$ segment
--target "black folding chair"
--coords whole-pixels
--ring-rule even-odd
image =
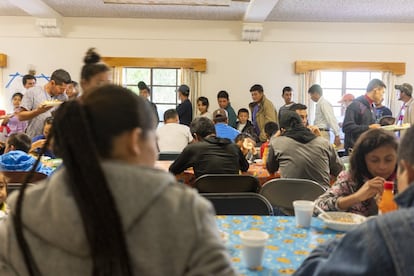
[[[160,152],[158,156],[158,160],[167,160],[174,161],[180,154],[180,152]]]
[[[217,215],[254,215],[273,216],[273,209],[271,205],[266,198],[257,193],[243,192],[245,193],[200,193],[213,204]]]
[[[224,174],[207,174],[199,177],[195,180],[194,187],[201,193],[224,193],[247,192],[258,192],[260,188],[259,180],[255,177],[250,175]]]

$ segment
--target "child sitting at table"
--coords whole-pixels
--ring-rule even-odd
[[[257,158],[257,154],[256,149],[255,147],[256,143],[252,137],[249,134],[245,133],[241,133],[235,137],[235,142],[239,147],[241,151],[245,157],[247,161],[252,161]]]
[[[6,143],[5,153],[0,156],[0,169],[7,171],[30,171],[37,160],[32,156],[28,154],[31,144],[31,140],[29,136],[24,133],[13,133],[7,138]],[[46,167],[39,163],[35,170],[35,171],[43,173],[49,176],[52,172],[52,168]]]
[[[237,117],[238,119],[236,123],[236,129],[240,131],[241,133],[245,133],[249,134],[257,143],[259,141],[256,132],[252,123],[249,119],[249,112],[246,108],[242,108],[238,110],[238,114]]]
[[[274,135],[275,135],[279,128],[278,124],[275,122],[267,122],[264,128],[267,140],[261,145],[260,150],[260,157],[263,159],[268,158],[266,157],[268,156],[264,157],[265,150],[267,155],[270,138]]]

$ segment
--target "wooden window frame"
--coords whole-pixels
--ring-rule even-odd
[[[135,67],[158,68],[179,68],[192,69],[197,72],[206,72],[206,59],[198,58],[143,58],[121,57],[102,57],[102,61],[111,67]]]
[[[398,62],[353,62],[331,61],[295,61],[295,73],[299,74],[317,70],[328,70],[351,71],[380,71],[391,72],[395,75],[404,75],[406,72],[406,63]]]

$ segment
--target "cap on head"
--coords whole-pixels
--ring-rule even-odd
[[[412,96],[413,88],[411,84],[407,83],[404,83],[400,85],[395,85],[395,89],[401,90],[400,91],[405,93],[406,95],[411,97]]]
[[[190,92],[190,88],[187,85],[183,84],[184,85],[180,85],[177,91],[182,93],[183,95],[188,97]]]
[[[220,108],[216,110],[213,113],[213,120],[216,122],[223,122],[228,119],[227,111],[224,109]]]
[[[355,96],[349,93],[345,94],[344,94],[341,100],[337,102],[339,103],[343,103],[347,101],[351,101],[354,100],[355,97],[353,97]]]

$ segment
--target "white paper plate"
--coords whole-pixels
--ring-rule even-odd
[[[63,101],[46,101],[41,104],[48,107],[60,106],[59,105],[63,103]]]
[[[322,219],[327,227],[331,229],[339,231],[343,231],[345,232],[351,230],[360,224],[366,221],[367,218],[361,215],[356,214],[347,212],[327,212],[334,220],[327,219],[323,214],[319,214],[318,218]]]

